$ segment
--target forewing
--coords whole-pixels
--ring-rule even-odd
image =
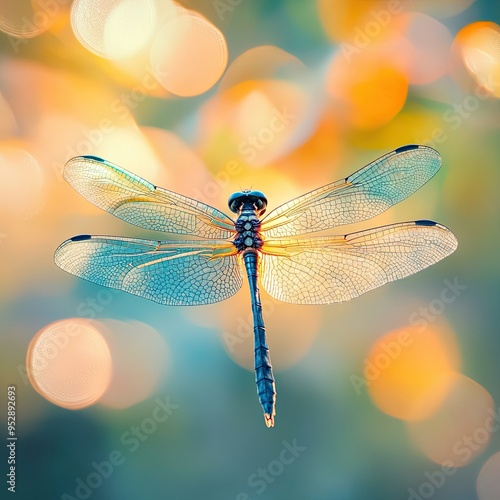
[[[191,235],[207,238],[229,238],[235,234],[234,223],[229,217],[211,206],[159,187],[120,167],[100,158],[91,156],[79,156],[68,161],[63,170],[64,178],[82,195],[97,206],[130,223],[147,229],[173,233]]]
[[[342,236],[320,237],[307,239],[281,240],[266,241],[262,249],[261,282],[266,291],[275,298],[282,301],[297,304],[324,304],[347,301],[384,284],[413,274],[439,261],[452,253],[457,247],[457,241],[452,232],[442,225],[429,221],[416,221],[385,226]]]
[[[411,145],[402,147],[379,158],[346,178],[324,186],[297,198],[275,209],[262,222],[262,232],[268,238],[287,237],[324,230],[347,224],[358,222],[374,217],[411,195],[430,179],[440,168],[441,158],[435,149],[424,146]]]
[[[230,242],[205,240],[195,241],[154,241],[137,239],[82,235],[63,242],[55,252],[55,262],[63,270],[97,284],[125,291],[165,305],[197,305],[213,303],[224,300],[235,294],[242,287],[242,278],[235,248]]]

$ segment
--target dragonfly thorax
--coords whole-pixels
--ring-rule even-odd
[[[267,205],[267,198],[261,191],[242,190],[244,191],[234,193],[229,197],[228,206],[233,213],[240,214],[244,208],[251,209],[253,208],[259,216],[265,212]]]
[[[252,249],[259,250],[263,244],[262,236],[261,238],[260,234],[261,223],[256,210],[251,203],[245,203],[235,224],[235,228],[238,234],[237,235],[233,242],[237,249],[241,251]]]
[[[251,249],[259,250],[263,246],[263,241],[260,235],[260,230],[261,226],[260,217],[265,211],[267,206],[267,200],[264,194],[258,191],[243,190],[242,192],[233,193],[228,200],[228,204],[231,211],[238,214],[238,218],[235,223],[235,228],[238,234],[233,241],[234,244],[239,251],[245,251]]]

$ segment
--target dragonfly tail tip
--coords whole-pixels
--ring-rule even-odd
[[[274,416],[266,413],[265,412],[264,417],[267,428],[275,427],[274,426]]]

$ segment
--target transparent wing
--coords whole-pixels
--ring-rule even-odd
[[[223,213],[208,205],[170,191],[163,189],[120,167],[100,158],[91,156],[79,156],[68,161],[63,170],[64,177],[76,190],[95,205],[132,224],[148,229],[166,232],[191,235],[207,238],[228,238],[234,235],[234,222]]]
[[[439,261],[452,253],[457,247],[457,241],[452,232],[445,227],[432,221],[416,221],[385,226],[342,236],[320,237],[307,239],[279,240],[266,241],[262,249],[261,274],[261,282],[266,291],[275,298],[282,301],[298,304],[323,304],[346,301],[387,283],[413,274]]]
[[[323,230],[372,218],[411,195],[430,179],[440,169],[441,159],[436,150],[425,146],[410,145],[399,148],[379,158],[346,178],[324,186],[297,198],[275,209],[264,218],[261,230],[266,237],[288,237]]]
[[[66,241],[59,246],[55,253],[55,262],[63,270],[97,284],[125,291],[165,305],[199,305],[222,301],[235,294],[242,287],[242,278],[235,248],[229,241],[155,241],[136,239],[81,235]]]

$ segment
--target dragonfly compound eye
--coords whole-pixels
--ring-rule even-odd
[[[267,206],[267,199],[265,195],[261,192],[259,191],[251,191],[247,193],[248,199],[252,201],[257,211],[258,210],[261,216],[264,213]]]
[[[246,199],[246,194],[242,192],[237,192],[232,194],[229,198],[228,203],[229,208],[232,212],[238,214],[243,205]]]
[[[231,211],[238,214],[243,208],[246,204],[248,208],[254,207],[260,214],[264,213],[267,206],[267,199],[263,193],[259,191],[243,191],[239,192],[233,193],[230,197],[228,201],[228,205]]]

